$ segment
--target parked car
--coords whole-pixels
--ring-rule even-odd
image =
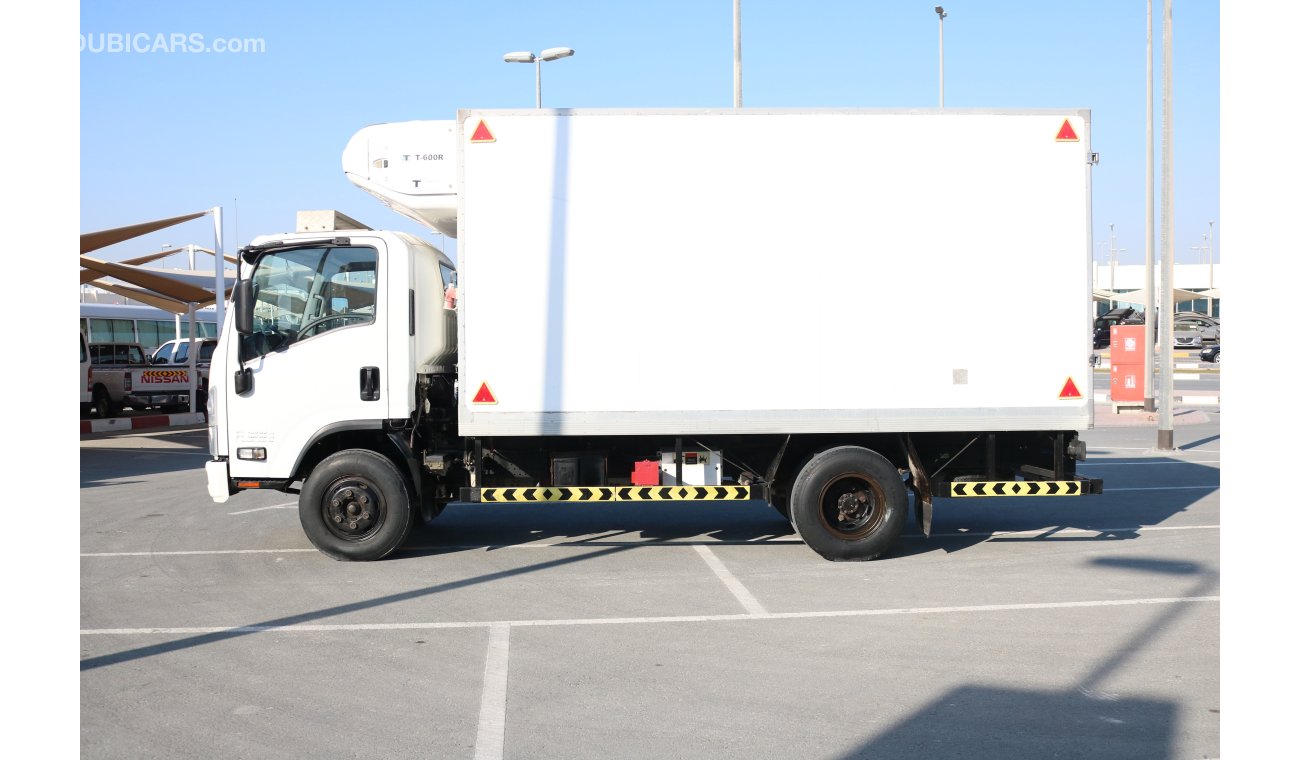
[[[1175,344],[1176,348],[1199,348],[1206,344],[1215,343],[1219,340],[1220,328],[1218,320],[1203,314],[1192,312],[1183,312],[1174,315],[1173,321]]]
[[[1200,360],[1203,362],[1220,363],[1220,346],[1217,342],[1216,344],[1203,348],[1200,352]]]
[[[89,344],[91,363],[95,366],[139,366],[147,363],[143,349],[138,343],[120,342],[95,342]]]
[[[1115,325],[1130,323],[1136,311],[1130,307],[1112,309],[1094,321],[1093,338],[1093,349],[1108,347],[1110,343],[1110,328]]]
[[[160,345],[151,355],[149,363],[154,364],[188,364],[190,341],[186,339],[172,339]],[[196,340],[200,346],[197,362],[200,366],[210,364],[212,355],[218,343],[218,338],[200,338]]]

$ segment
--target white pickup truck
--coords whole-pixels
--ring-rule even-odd
[[[168,341],[155,351],[153,356],[147,357],[142,347],[134,343],[90,343],[90,354],[93,371],[92,396],[91,403],[94,414],[102,418],[113,416],[126,407],[137,410],[186,408],[189,404],[190,370],[188,363],[188,341]],[[196,409],[202,409],[206,403],[207,361],[216,342],[203,341],[199,355]],[[164,348],[171,349],[166,356],[159,354]]]

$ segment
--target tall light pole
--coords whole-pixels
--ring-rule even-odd
[[[734,55],[733,74],[733,106],[738,109],[743,105],[741,63],[741,13],[740,8],[741,0],[733,0],[733,51]]]
[[[1208,238],[1209,254],[1209,287],[1212,292],[1214,288],[1213,272],[1214,256],[1214,237],[1213,230],[1214,220],[1209,220],[1209,234]],[[1209,309],[1209,316],[1214,317],[1213,301],[1213,297],[1211,296],[1208,303]]]
[[[944,108],[944,69],[943,46],[943,20],[947,15],[942,6],[935,6],[934,9],[939,18],[939,107]]]
[[[1154,112],[1152,6],[1153,0],[1147,0],[1147,72],[1146,85],[1147,89],[1146,140],[1147,159],[1146,176],[1146,236],[1144,326],[1144,412],[1156,411],[1154,380],[1156,314],[1154,261],[1155,246],[1154,153],[1153,118]]]
[[[507,53],[504,57],[504,62],[527,63],[534,63],[536,67],[536,107],[541,109],[541,62],[573,56],[575,52],[572,48],[557,47],[543,50],[538,55],[530,52],[517,52]]]
[[[1162,24],[1162,57],[1163,61],[1162,82],[1162,108],[1161,255],[1161,306],[1159,316],[1160,354],[1159,358],[1161,370],[1158,412],[1157,451],[1174,451],[1172,403],[1173,393],[1173,354],[1174,266],[1173,255],[1174,247],[1173,202],[1172,87],[1172,0],[1164,0]]]

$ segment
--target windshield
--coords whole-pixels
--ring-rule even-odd
[[[297,342],[337,329],[374,322],[377,266],[377,251],[369,247],[323,246],[273,252],[262,257],[251,277],[254,293],[254,333],[243,338],[242,352],[246,359],[287,348]]]

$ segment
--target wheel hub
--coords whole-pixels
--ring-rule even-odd
[[[381,519],[381,499],[377,489],[370,483],[359,478],[345,478],[333,485],[326,494],[323,506],[326,523],[332,532],[344,538],[357,539],[365,537],[376,529]]]
[[[821,516],[823,524],[835,535],[843,540],[856,540],[876,529],[883,519],[883,496],[873,481],[858,475],[845,475],[830,483],[823,489],[821,502],[822,506]]]

